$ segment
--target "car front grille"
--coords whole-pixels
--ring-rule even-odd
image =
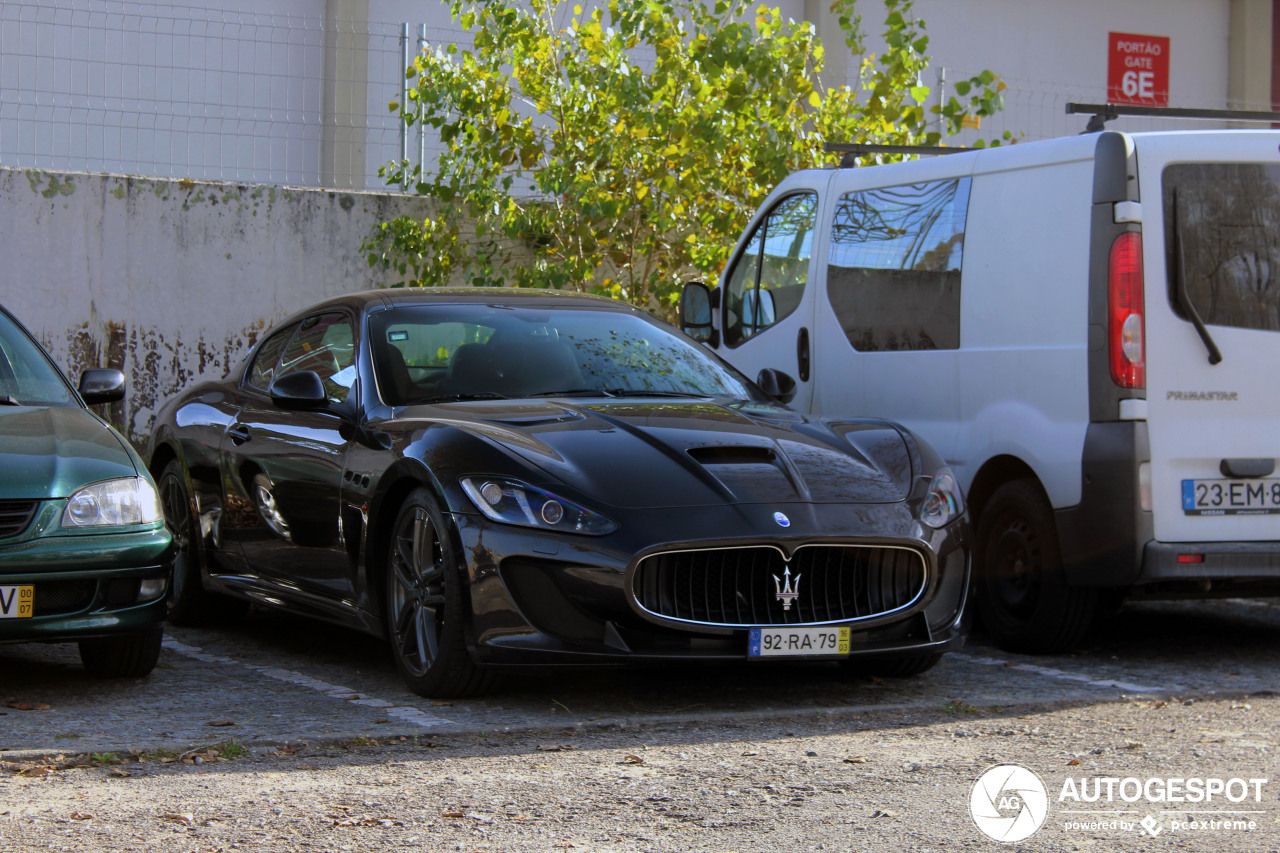
[[[901,547],[840,545],[799,547],[789,564],[780,549],[769,545],[661,553],[643,559],[636,568],[631,586],[636,600],[644,610],[659,617],[700,624],[737,627],[828,623],[866,619],[911,605],[924,591],[926,576],[924,557],[917,551]],[[797,592],[787,608],[779,592]]]
[[[33,500],[0,500],[0,539],[8,538],[16,536],[24,531],[30,523],[40,502]]]
[[[82,610],[91,604],[94,599],[97,589],[97,581],[86,580],[82,581],[59,581],[36,583],[33,610],[34,616],[43,616],[73,613]]]

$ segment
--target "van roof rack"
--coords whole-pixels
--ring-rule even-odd
[[[1276,112],[1135,106],[1107,104],[1088,104],[1068,102],[1065,107],[1067,115],[1080,114],[1092,115],[1084,133],[1099,132],[1105,129],[1106,122],[1125,116],[1133,116],[1245,122],[1280,123],[1280,112]]]
[[[857,157],[865,154],[878,153],[929,155],[943,155],[972,150],[962,147],[929,146],[862,143],[843,143],[827,142],[823,149],[828,152],[844,154],[839,165],[843,168],[857,166]]]

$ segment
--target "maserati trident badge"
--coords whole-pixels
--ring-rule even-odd
[[[799,597],[799,585],[802,575],[796,574],[793,587],[789,565],[786,565],[784,573],[784,579],[779,579],[776,574],[772,576],[775,581],[776,591],[776,599],[782,602],[784,611],[789,611],[793,601]]]
[[[787,516],[779,511],[774,513],[773,518],[778,525],[784,528],[789,527],[791,522]]]

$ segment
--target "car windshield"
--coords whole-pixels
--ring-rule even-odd
[[[391,405],[448,400],[550,396],[636,396],[760,398],[755,389],[731,368],[669,328],[637,314],[589,308],[539,308],[481,304],[405,305],[377,312],[370,319],[370,341],[381,397]]]
[[[75,395],[58,371],[31,338],[4,312],[0,311],[0,405],[43,406],[56,405],[65,406],[78,404]]]

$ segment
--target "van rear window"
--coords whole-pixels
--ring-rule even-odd
[[[1186,163],[1167,166],[1162,175],[1166,254],[1171,303],[1180,316],[1185,314],[1176,297],[1180,274],[1188,299],[1205,324],[1280,332],[1280,164],[1242,163]]]
[[[970,179],[963,178],[847,193],[838,202],[830,241],[827,292],[833,309],[851,345],[858,351],[954,349],[959,348],[961,268]]]

